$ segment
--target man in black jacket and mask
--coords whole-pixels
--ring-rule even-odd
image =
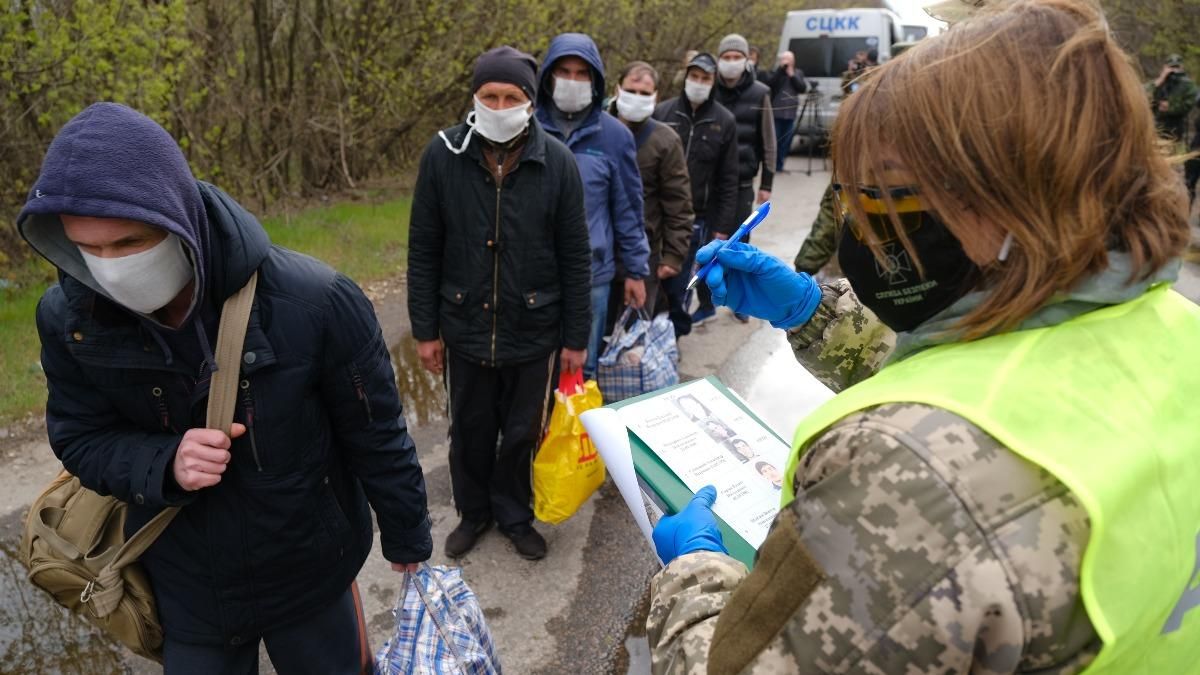
[[[123,105],[98,102],[59,130],[17,223],[29,244],[58,268],[60,282],[46,291],[36,313],[48,390],[46,421],[50,445],[65,467],[87,488],[127,503],[125,534],[130,535],[169,505],[182,509],[140,559],[151,581],[164,634],[163,656],[166,675],[257,672],[261,641],[279,673],[360,672],[370,657],[354,581],[373,544],[372,509],[378,522],[383,554],[397,571],[415,570],[433,549],[422,472],[405,424],[389,354],[371,303],[353,282],[312,258],[272,245],[258,221],[220,188],[195,180],[176,141],[158,123]],[[204,427],[221,306],[257,272],[257,288],[239,360],[218,365],[238,373],[238,397],[231,433]]]
[[[686,285],[690,279],[695,255],[699,245],[709,240],[712,233],[719,233],[725,237],[731,236],[739,223],[733,218],[738,187],[738,169],[736,121],[731,113],[712,99],[717,69],[716,59],[708,53],[698,53],[689,60],[686,70],[683,95],[659,103],[653,118],[673,128],[683,141],[691,184],[691,192],[695,217],[691,246],[680,275],[664,280],[663,286],[669,300],[670,314],[677,337],[688,334],[693,324],[688,308]],[[697,287],[708,290],[703,283]]]
[[[537,65],[533,58],[510,47],[498,47],[478,57],[473,76],[474,107],[466,123],[441,132],[428,145],[420,163],[410,222],[408,277],[410,321],[423,367],[446,378],[450,408],[450,466],[454,500],[462,520],[446,540],[445,551],[450,558],[465,555],[494,521],[522,557],[540,560],[546,553],[546,540],[532,527],[530,461],[545,425],[558,366],[570,372],[583,368],[591,325],[591,254],[581,179],[572,151],[545,132],[533,114]]]
[[[761,203],[770,199],[775,171],[777,147],[771,88],[759,81],[747,67],[750,45],[740,34],[729,34],[722,39],[718,51],[718,76],[714,94],[715,100],[733,113],[737,125],[738,163],[738,187],[734,215],[735,224],[739,224],[749,216],[756,202]],[[697,323],[716,315],[706,289],[700,293],[702,304],[693,317]],[[754,188],[754,181],[761,171],[757,195]],[[747,322],[750,318],[741,314],[735,314],[739,321]],[[713,237],[720,238],[727,235],[717,232]]]

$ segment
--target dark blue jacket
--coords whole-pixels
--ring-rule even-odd
[[[174,141],[152,121],[121,105],[93,105],[64,128],[53,143],[18,224],[25,239],[60,269],[60,283],[46,292],[36,314],[48,384],[47,425],[51,446],[63,463],[87,487],[130,503],[126,532],[131,533],[168,504],[184,508],[142,559],[153,585],[161,621],[171,639],[202,644],[238,644],[329,605],[354,579],[372,547],[371,504],[378,518],[385,558],[397,563],[427,560],[432,549],[423,478],[404,420],[389,356],[371,304],[353,282],[315,259],[273,245],[255,218],[219,189],[193,179]],[[132,218],[161,227],[182,237],[204,283],[195,295],[193,314],[177,332],[117,305],[102,293],[62,231],[58,213]],[[250,429],[233,443],[231,463],[216,487],[184,493],[173,480],[172,462],[183,432],[204,425],[208,381],[181,352],[170,349],[198,331],[196,320],[217,310],[257,269],[259,281],[241,361],[237,419]],[[204,329],[211,346],[217,341],[211,325]]]
[[[616,256],[620,255],[622,266],[634,278],[643,278],[649,275],[649,248],[644,227],[642,184],[636,158],[637,148],[632,134],[624,124],[603,110],[605,84],[603,63],[596,45],[586,34],[566,33],[552,39],[540,72],[536,115],[545,130],[568,146],[575,156],[583,182],[586,213],[592,253],[592,285],[607,283],[614,277]],[[552,72],[554,63],[567,55],[580,57],[590,65],[593,73],[593,103],[587,112],[587,118],[566,139],[553,120]]]

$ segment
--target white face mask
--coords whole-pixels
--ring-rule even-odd
[[[640,123],[647,119],[654,111],[657,99],[656,95],[647,95],[637,94],[619,88],[617,96],[616,104],[619,115],[624,119],[634,123]]]
[[[735,60],[722,60],[718,61],[718,71],[722,78],[729,79],[740,78],[746,71],[747,59],[743,58]]]
[[[592,104],[593,100],[592,84],[590,80],[584,81],[569,80],[555,76],[554,81],[553,99],[555,104],[562,112],[570,114],[580,112]]]
[[[500,110],[491,109],[476,97],[474,101],[474,127],[485,138],[496,143],[505,143],[516,137],[528,126],[532,113],[532,103],[528,102],[522,105]]]
[[[700,105],[709,99],[713,84],[702,84],[689,79],[685,81],[684,91],[688,100],[695,105]]]
[[[147,250],[117,258],[101,258],[80,250],[84,262],[96,281],[114,301],[129,309],[144,314],[150,314],[160,309],[173,300],[194,277],[194,272],[178,236],[171,232],[162,242]]]

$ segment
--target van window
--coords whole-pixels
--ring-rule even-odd
[[[830,37],[822,36],[814,38],[793,38],[789,44],[789,49],[795,56],[795,65],[808,78],[820,77],[839,78],[846,69],[849,61],[854,58],[857,52],[878,49],[879,41],[877,37],[871,36],[841,37]]]
[[[904,36],[904,41],[909,42],[916,42],[928,36],[928,27],[917,25],[903,25],[902,29]]]

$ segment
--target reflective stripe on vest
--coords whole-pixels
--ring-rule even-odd
[[[1200,308],[1162,284],[1133,301],[1097,310],[1052,327],[1009,333],[972,342],[939,346],[889,366],[870,379],[843,392],[804,420],[797,430],[787,475],[794,476],[801,449],[835,422],[852,413],[884,403],[913,402],[943,408],[969,420],[1021,456],[1053,473],[1087,510],[1092,530],[1081,568],[1081,591],[1088,616],[1105,646],[1086,673],[1186,673],[1200,669]],[[793,500],[791,480],[786,482],[784,504]]]

